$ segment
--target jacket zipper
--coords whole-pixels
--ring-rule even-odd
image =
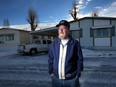
[[[62,43],[62,49],[63,47],[62,52],[61,63],[61,79],[63,79],[63,72],[62,74],[63,70],[62,72],[63,64],[62,66],[63,57],[64,49],[64,45]]]

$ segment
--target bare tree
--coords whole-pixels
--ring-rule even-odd
[[[10,24],[9,23],[8,17],[7,19],[4,19],[3,22],[3,27],[5,28],[9,28]]]
[[[81,5],[76,2],[73,2],[73,7],[71,11],[70,9],[70,13],[74,20],[77,20],[78,19],[77,15],[79,14],[79,5]]]
[[[32,8],[29,8],[28,12],[28,16],[27,20],[31,27],[31,31],[35,31],[36,27],[37,29],[38,23],[38,19],[36,11]]]
[[[98,17],[100,12],[98,8],[94,8],[92,13],[91,14],[92,17]]]

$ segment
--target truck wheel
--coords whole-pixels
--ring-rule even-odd
[[[35,49],[31,49],[30,52],[31,55],[37,54],[37,50]]]

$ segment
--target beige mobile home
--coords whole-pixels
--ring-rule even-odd
[[[10,49],[15,50],[16,50],[18,45],[21,44],[25,44],[29,43],[29,39],[30,35],[29,37],[29,31],[17,29],[9,28],[1,28],[0,31],[0,50],[12,50]]]

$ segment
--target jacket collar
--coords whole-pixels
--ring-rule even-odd
[[[66,43],[72,45],[74,42],[73,38],[70,36],[69,39],[68,43]]]
[[[67,44],[68,44],[72,45],[74,42],[73,38],[70,36],[69,35],[69,40]],[[57,44],[60,44],[61,40],[58,36],[57,42],[59,43]]]

